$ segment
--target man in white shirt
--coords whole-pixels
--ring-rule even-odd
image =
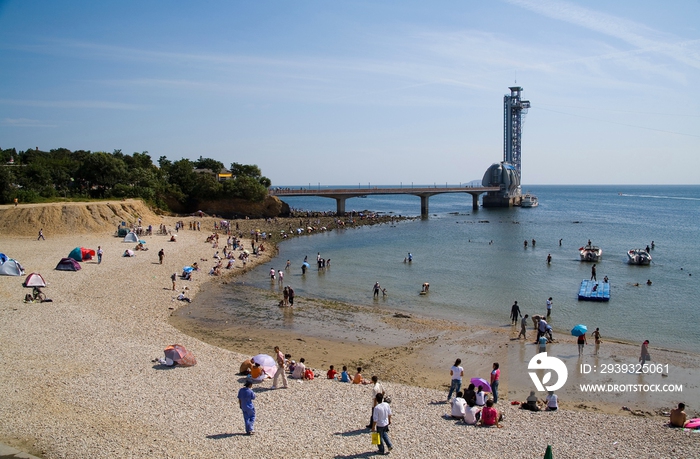
[[[370,419],[370,423],[365,427],[369,429],[373,426],[372,425],[374,413],[374,408],[377,404],[376,399],[377,394],[385,395],[385,391],[382,384],[378,381],[378,377],[374,374],[371,379],[373,385],[372,394],[372,410]]]
[[[465,414],[465,410],[467,405],[466,401],[463,397],[463,391],[458,391],[455,398],[451,402],[451,417],[454,419],[463,419]]]
[[[374,407],[373,414],[372,431],[379,432],[381,440],[378,446],[379,454],[384,456],[385,452],[385,443],[389,453],[394,448],[388,436],[389,426],[391,423],[391,417],[392,415],[390,405],[383,401],[383,394],[377,394],[376,399],[376,406]]]
[[[547,319],[549,319],[551,315],[552,307],[552,297],[549,297],[547,301],[546,302],[547,315]]]

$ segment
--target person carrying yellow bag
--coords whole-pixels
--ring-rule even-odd
[[[374,408],[372,426],[372,443],[378,445],[379,454],[384,455],[385,453],[385,444],[387,449],[387,453],[392,450],[393,446],[388,436],[389,426],[391,423],[391,417],[392,415],[390,405],[384,401],[384,395],[380,393],[376,395],[376,400],[377,404]],[[375,443],[375,433],[380,438],[378,443]]]

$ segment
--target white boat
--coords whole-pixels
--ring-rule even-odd
[[[580,257],[581,261],[599,261],[602,257],[602,251],[599,247],[590,245],[585,246],[580,248]]]
[[[635,265],[649,265],[652,259],[650,254],[644,249],[632,249],[627,252],[628,258],[628,263]]]
[[[528,193],[522,197],[521,202],[521,207],[526,208],[537,207],[538,205],[538,198],[534,195]]]

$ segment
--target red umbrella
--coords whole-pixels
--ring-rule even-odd
[[[171,346],[166,347],[164,351],[166,359],[170,359],[174,362],[180,365],[185,366],[192,366],[196,364],[196,360],[193,354],[189,351],[183,346],[178,344],[170,345]]]

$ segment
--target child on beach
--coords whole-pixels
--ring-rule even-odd
[[[342,382],[348,383],[351,382],[347,369],[347,366],[343,366],[343,369],[341,373],[339,381]]]
[[[330,365],[330,368],[327,373],[327,379],[335,379],[337,375],[337,371],[335,370],[333,365]]]
[[[361,384],[365,385],[370,383],[371,382],[367,380],[362,377],[361,373],[362,369],[361,367],[357,367],[357,372],[355,376],[353,378],[353,384]]]

